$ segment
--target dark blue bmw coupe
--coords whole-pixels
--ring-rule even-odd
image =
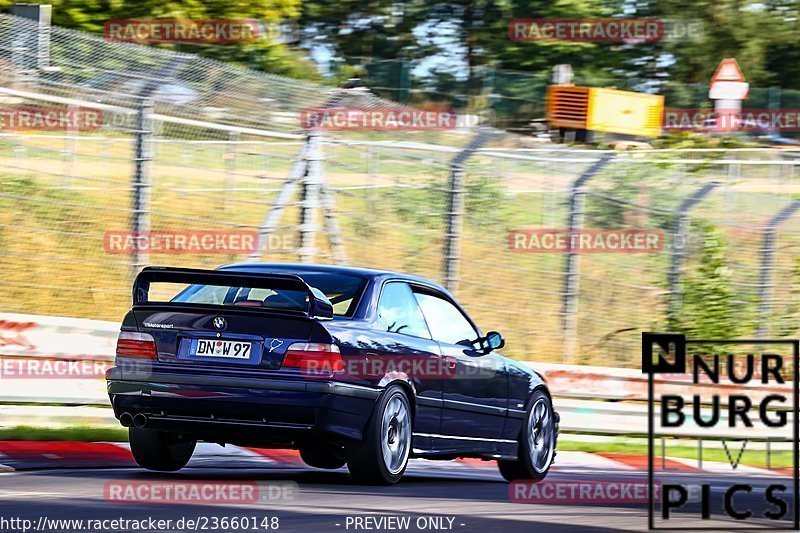
[[[347,465],[354,479],[368,483],[396,483],[403,475],[409,458],[446,459],[465,457],[496,459],[505,479],[544,480],[555,456],[558,421],[547,386],[537,371],[495,352],[505,344],[499,332],[483,335],[453,297],[441,286],[421,278],[384,271],[328,266],[248,263],[207,270],[147,267],[134,280],[132,309],[123,320],[117,346],[116,363],[107,373],[108,390],[116,417],[129,431],[131,450],[139,465],[155,471],[176,471],[187,464],[198,440],[247,446],[299,449],[302,459],[312,467],[335,469]]]

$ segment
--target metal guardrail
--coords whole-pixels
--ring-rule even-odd
[[[104,369],[112,364],[119,324],[112,322],[32,315],[0,313],[0,428],[24,425],[59,426],[81,425],[94,426],[116,426],[116,421],[111,413],[104,380]],[[647,376],[634,369],[526,362],[545,376],[561,416],[561,428],[564,433],[619,435],[642,435],[647,433]],[[690,422],[669,432],[673,437],[746,438],[749,430],[739,428],[727,430],[725,422],[727,416],[723,409],[722,424],[711,430]],[[685,397],[696,393],[706,397],[726,386],[729,393],[736,392],[729,386],[710,384],[695,385],[686,380],[657,378],[655,384],[657,392],[677,394]],[[37,362],[40,368],[54,368],[57,374],[35,379],[2,373],[14,369],[20,360]],[[59,375],[55,363],[62,364],[61,369],[67,371],[66,364],[73,361],[87,362],[93,377],[81,378]],[[768,394],[779,392],[791,394],[791,384],[780,386],[747,386],[747,394],[755,403]]]

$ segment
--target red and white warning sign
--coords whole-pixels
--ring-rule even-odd
[[[742,100],[747,99],[749,90],[749,84],[745,82],[745,78],[735,58],[724,58],[718,67],[712,78],[709,94],[709,98],[715,100]]]
[[[744,82],[745,78],[735,58],[724,58],[721,62],[712,78],[712,83],[717,82]]]

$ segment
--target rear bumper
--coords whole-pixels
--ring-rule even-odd
[[[170,431],[191,433],[204,440],[250,445],[295,444],[299,441],[320,438],[360,439],[381,389],[333,381],[298,380],[171,373],[143,373],[139,375],[113,367],[107,374],[109,396],[117,419],[124,413],[143,414],[149,418],[146,427]]]

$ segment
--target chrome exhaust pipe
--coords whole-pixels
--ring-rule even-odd
[[[122,426],[125,427],[130,427],[133,423],[134,418],[133,417],[130,413],[126,412],[121,414],[119,419]]]
[[[137,413],[133,418],[133,425],[137,428],[142,428],[146,425],[148,421],[147,416],[141,413]]]

